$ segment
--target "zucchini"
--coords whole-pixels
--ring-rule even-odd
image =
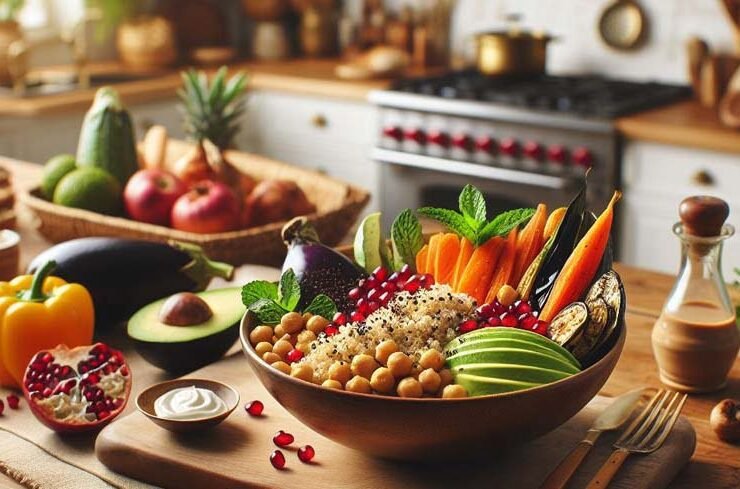
[[[76,158],[78,167],[91,166],[100,168],[115,176],[123,188],[129,179],[138,169],[138,159],[135,141],[135,137],[130,115],[123,106],[117,93],[112,87],[102,87],[97,91],[93,104],[86,114],[81,128]]]

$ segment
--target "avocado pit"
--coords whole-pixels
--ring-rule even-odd
[[[182,292],[170,296],[162,305],[159,311],[159,320],[163,323],[170,326],[192,326],[201,324],[207,321],[213,316],[213,312],[208,303],[196,294],[189,292]]]

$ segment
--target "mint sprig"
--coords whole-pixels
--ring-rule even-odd
[[[459,197],[459,213],[453,210],[433,207],[424,207],[417,210],[418,214],[438,221],[454,232],[466,238],[476,246],[480,246],[493,237],[506,235],[515,227],[522,225],[530,219],[536,210],[530,208],[514,209],[500,214],[490,221],[487,220],[487,210],[484,196],[474,185],[466,185],[462,190]]]
[[[395,219],[391,227],[392,263],[394,270],[400,270],[404,264],[414,267],[416,254],[422,247],[424,243],[421,225],[413,212],[409,209],[405,209]]]

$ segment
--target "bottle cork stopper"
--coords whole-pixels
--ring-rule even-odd
[[[706,237],[717,236],[721,233],[722,227],[729,214],[729,207],[726,201],[719,198],[710,196],[692,196],[684,199],[679,206],[679,214],[686,233],[695,236]]]

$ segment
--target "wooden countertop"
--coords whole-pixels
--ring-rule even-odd
[[[704,107],[696,100],[687,100],[636,114],[619,118],[616,122],[617,128],[622,135],[629,139],[648,141],[672,145],[726,152],[736,153],[740,154],[740,131],[732,129],[721,124],[715,110]]]
[[[306,95],[365,101],[370,90],[386,88],[389,84],[389,80],[372,80],[350,81],[337,78],[334,74],[334,68],[339,62],[335,59],[296,59],[277,62],[237,62],[230,65],[230,71],[245,70],[249,75],[250,89],[271,89]],[[85,90],[73,90],[63,93],[24,98],[4,97],[0,98],[0,116],[21,117],[43,116],[73,111],[85,111],[93,99],[96,88]],[[169,71],[152,74],[149,78],[113,83],[127,104],[141,103],[175,97],[176,90],[181,86],[180,70],[186,67],[181,67]],[[118,63],[103,63],[91,67],[91,72],[111,74],[127,73],[127,69]],[[64,68],[44,70],[45,71],[69,71]]]
[[[600,394],[614,396],[640,386],[660,386],[655,363],[651,350],[650,334],[665,299],[673,283],[671,276],[619,265],[617,269],[623,278],[628,298],[628,331],[626,344],[618,365]],[[732,445],[719,441],[711,430],[708,420],[711,409],[720,400],[726,398],[740,399],[740,361],[736,361],[726,388],[719,393],[691,396],[686,404],[683,413],[691,422],[697,432],[697,447],[691,462],[682,470],[670,486],[674,489],[693,489],[698,488],[737,489],[740,485],[740,444]],[[38,253],[50,245],[33,229],[31,216],[19,208],[19,231],[22,237],[21,260],[24,265]],[[37,184],[42,168],[37,165],[0,158],[0,162],[11,171],[16,189],[27,188]],[[0,476],[0,487],[4,486]]]

